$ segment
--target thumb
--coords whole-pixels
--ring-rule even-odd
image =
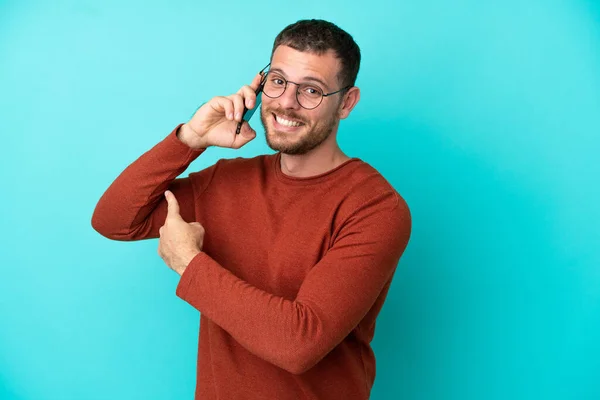
[[[232,146],[232,148],[238,149],[245,145],[256,137],[256,133],[254,129],[251,128],[247,121],[244,121],[239,135],[235,135],[235,140]]]
[[[171,191],[167,190],[166,192],[165,190],[165,196],[168,204],[168,208],[167,217],[171,216],[172,217],[176,217],[181,218],[180,214],[179,205],[174,195]]]

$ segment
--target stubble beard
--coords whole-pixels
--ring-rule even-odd
[[[279,151],[285,154],[294,155],[303,155],[314,149],[324,142],[330,135],[333,131],[338,121],[335,115],[332,114],[327,120],[321,121],[311,128],[307,122],[302,118],[291,113],[278,110],[274,110],[261,108],[261,115],[260,113],[261,122],[265,131],[265,137],[268,146],[275,151]],[[298,133],[279,132],[269,126],[267,122],[268,118],[273,118],[273,112],[281,116],[303,121],[304,123]]]

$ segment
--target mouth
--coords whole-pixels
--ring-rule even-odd
[[[274,113],[272,113],[275,128],[278,130],[288,132],[295,132],[305,125],[303,122],[286,117],[280,116]]]

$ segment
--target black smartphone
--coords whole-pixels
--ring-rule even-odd
[[[255,106],[251,109],[245,107],[242,116],[242,122],[238,123],[236,131],[236,134],[239,134],[244,121],[248,122],[256,111],[260,108],[262,97],[262,92],[264,85],[264,79],[255,92],[256,96]]]

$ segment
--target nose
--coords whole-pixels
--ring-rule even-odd
[[[296,95],[297,89],[296,85],[288,82],[284,92],[279,98],[279,102],[282,108],[289,109],[299,109],[300,107],[299,103],[298,103]]]

